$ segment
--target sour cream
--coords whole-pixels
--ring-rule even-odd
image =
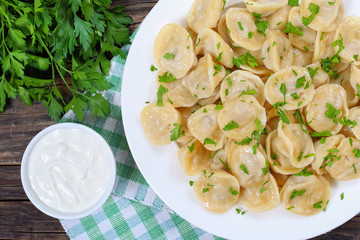
[[[27,167],[27,175],[30,187],[32,191],[41,202],[51,209],[61,213],[79,213],[89,209],[98,203],[108,189],[111,172],[111,165],[103,145],[100,141],[84,130],[75,128],[58,128],[41,137],[34,145],[29,155]]]

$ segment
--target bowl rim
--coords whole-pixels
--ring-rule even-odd
[[[24,152],[21,163],[21,167],[20,172],[22,185],[25,192],[32,204],[42,212],[49,216],[60,219],[75,219],[82,218],[89,215],[93,213],[97,210],[104,204],[111,194],[113,190],[115,184],[116,172],[116,163],[114,155],[109,145],[106,141],[101,135],[91,128],[81,124],[77,123],[58,123],[45,128],[34,136],[27,146]],[[109,179],[107,184],[106,189],[102,197],[94,205],[87,209],[80,212],[72,213],[66,213],[55,210],[51,208],[40,200],[36,195],[30,184],[30,181],[28,177],[28,171],[29,157],[34,147],[42,137],[58,129],[77,129],[81,130],[94,137],[100,144],[104,150],[107,157],[106,159],[109,161],[110,173]]]

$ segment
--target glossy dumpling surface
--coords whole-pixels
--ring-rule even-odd
[[[264,15],[262,16],[267,16],[271,14],[277,10],[281,8],[286,6],[288,3],[288,1],[286,0],[249,0],[251,1],[246,1],[246,5],[247,9],[251,12],[255,12]]]
[[[330,197],[330,189],[329,182],[322,176],[311,175],[309,176],[291,176],[287,181],[283,187],[280,193],[281,201],[284,208],[293,213],[300,215],[304,215],[308,216],[313,215],[322,211],[322,208],[326,206],[326,204]]]
[[[333,134],[337,134],[341,130],[342,126],[341,124],[335,122],[333,118],[339,118],[348,117],[348,110],[347,97],[345,89],[341,86],[336,84],[324,84],[316,89],[315,95],[311,102],[307,105],[306,110],[308,114],[306,115],[306,119],[312,129],[318,132],[330,131]],[[336,117],[328,113],[328,108],[332,109],[335,108],[335,112],[339,111]]]
[[[153,52],[154,59],[156,64],[162,72],[168,72],[172,74],[175,78],[180,78],[184,77],[186,73],[190,70],[194,63],[195,57],[192,40],[185,28],[175,23],[171,23],[166,25],[161,29],[156,38],[154,43]]]
[[[257,130],[256,119],[260,122],[260,126],[264,128],[266,124],[266,114],[265,109],[258,102],[254,96],[248,95],[244,95],[240,97],[235,97],[228,100],[224,103],[223,108],[219,110],[218,117],[218,123],[220,128],[224,133],[229,138],[242,140],[243,138],[250,137],[253,131]]]
[[[141,113],[141,123],[145,134],[147,138],[152,144],[157,145],[165,145],[171,143],[170,137],[171,133],[170,133],[173,128],[175,128],[174,124],[181,124],[181,117],[178,111],[169,103],[165,103],[164,106],[157,106],[157,103],[151,103],[144,107]]]
[[[194,0],[190,10],[188,13],[187,18],[187,22],[190,28],[196,32],[199,33],[202,29],[207,28],[215,28],[219,19],[220,19],[221,14],[224,4],[225,3],[221,0]]]
[[[315,94],[315,90],[314,86],[307,69],[302,67],[297,67],[293,66],[293,67],[281,70],[273,74],[267,81],[265,85],[265,97],[268,102],[273,105],[279,102],[285,102],[287,103],[282,107],[287,110],[293,110],[304,107],[311,101]]]
[[[216,170],[218,171],[208,172],[200,176],[194,183],[193,188],[197,197],[205,208],[210,211],[218,213],[222,213],[227,211],[233,207],[237,202],[239,197],[240,187],[238,182],[236,178],[229,173],[221,170]]]
[[[259,187],[242,189],[239,199],[239,203],[244,205],[252,211],[257,212],[262,212],[270,210],[276,207],[280,202],[280,196],[276,180],[271,174],[270,178],[266,181]]]

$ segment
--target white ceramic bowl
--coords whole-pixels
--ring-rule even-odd
[[[75,219],[84,217],[93,213],[103,205],[110,195],[113,189],[115,183],[116,169],[115,159],[111,149],[107,143],[102,136],[92,129],[86,126],[80,124],[74,123],[59,123],[46,128],[40,132],[31,140],[26,149],[23,156],[21,166],[21,178],[22,184],[26,194],[30,200],[39,210],[48,215],[55,218],[62,219]],[[40,139],[44,136],[58,129],[76,129],[81,130],[93,137],[94,137],[104,150],[108,161],[109,161],[110,173],[109,180],[103,195],[95,204],[88,208],[83,211],[74,213],[66,213],[54,210],[40,200],[32,188],[30,182],[28,175],[29,160],[30,156],[32,150]]]

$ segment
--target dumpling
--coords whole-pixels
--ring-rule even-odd
[[[321,68],[321,64],[318,62],[312,64],[307,66],[306,68],[310,74],[311,71],[312,73],[312,80],[314,84],[315,89],[316,88],[322,85],[330,82],[330,77],[327,72],[326,72]]]
[[[240,47],[253,51],[260,50],[265,40],[265,36],[258,32],[255,24],[255,20],[254,16],[245,9],[241,8],[232,8],[227,11],[225,15],[226,19],[226,24],[228,29],[228,33],[235,46]]]
[[[231,45],[231,42],[228,35],[228,32],[226,24],[226,19],[225,14],[223,14],[220,19],[216,29],[217,32],[223,39],[227,44]]]
[[[178,157],[180,161],[180,163],[184,170],[186,174],[190,176],[194,176],[200,174],[203,170],[207,170],[210,169],[210,165],[211,161],[210,156],[211,152],[204,148],[204,146],[198,140],[194,139],[178,149]]]
[[[257,126],[265,127],[266,123],[266,113],[265,109],[259,104],[255,97],[248,95],[244,95],[240,97],[235,97],[228,100],[224,103],[223,108],[219,110],[218,117],[218,123],[220,128],[224,133],[229,138],[241,140],[247,137],[250,137],[253,131],[257,130]]]
[[[220,85],[218,85],[211,96],[207,98],[199,99],[198,104],[202,106],[203,106],[215,103],[216,101],[220,99]]]
[[[360,96],[360,66],[352,65],[351,66],[351,72],[350,79],[350,83],[354,91],[357,96]]]
[[[320,212],[326,205],[330,197],[330,186],[328,181],[322,176],[311,175],[309,176],[291,176],[287,181],[280,192],[280,196],[283,207],[289,211],[295,214],[308,216],[316,214]]]
[[[224,2],[221,0],[194,0],[190,10],[189,11],[187,15],[187,22],[190,28],[194,30],[194,31],[198,33],[202,30],[206,28],[214,28],[216,27],[221,15],[222,10],[224,6]]]
[[[265,151],[262,148],[258,143],[251,142],[249,145],[235,145],[231,147],[228,156],[228,164],[231,170],[231,173],[236,177],[239,182],[240,186],[247,188],[252,188],[259,187],[265,183],[270,177],[269,167],[267,163]]]
[[[271,174],[270,177],[261,187],[249,188],[243,189],[240,194],[239,203],[244,205],[252,211],[257,212],[262,212],[270,210],[276,207],[280,202],[280,196],[278,187],[275,179]]]
[[[286,6],[288,3],[288,1],[286,0],[247,0],[246,2],[246,6],[247,8],[250,12],[254,12],[264,15],[262,16],[267,16],[271,14],[277,10],[281,8]]]
[[[266,18],[268,20],[269,24],[269,29],[272,30],[283,30],[285,27],[286,23],[288,23],[288,19],[289,13],[292,8],[291,6],[287,5],[283,7],[282,7]]]
[[[311,164],[314,159],[314,147],[311,138],[309,134],[303,131],[300,124],[294,123],[286,124],[280,121],[277,129],[270,133],[266,141],[266,145],[267,155],[272,167],[275,172],[287,175],[288,174],[293,174],[299,172],[303,168]]]
[[[293,47],[293,66],[297,66],[304,67],[311,64],[312,62],[313,53],[308,51],[304,51],[295,47]]]
[[[180,107],[190,107],[197,103],[198,99],[183,85],[182,79],[178,79],[172,78],[170,77],[174,77],[171,74],[167,73],[163,73],[159,72],[158,77],[158,87],[160,84],[162,85],[169,90],[168,91],[167,93],[163,95],[163,98],[170,102],[175,108]]]
[[[358,171],[360,168],[360,141],[354,138],[350,142],[349,138],[344,138],[340,143],[338,147],[337,146],[337,151],[333,153],[328,153],[334,155],[339,158],[331,158],[327,161],[327,165],[325,169],[329,174],[333,178],[340,181],[346,181],[354,179],[360,178],[360,171]]]
[[[234,53],[232,49],[220,35],[216,32],[211,29],[206,28],[200,31],[198,35],[197,41],[195,47],[195,51],[196,55],[203,55],[210,54],[215,62],[218,62],[228,68],[233,68],[233,61]]]
[[[333,43],[335,35],[335,32],[317,32],[317,34],[316,38],[314,42],[314,48],[313,63],[320,61],[321,59],[325,59],[327,57],[332,57],[335,53],[334,48],[331,47],[332,42]]]
[[[206,54],[205,56],[200,59],[195,69],[194,69],[181,80],[183,84],[191,93],[195,97],[200,99],[205,98],[212,96],[213,92],[220,82],[225,75],[225,71],[224,67],[220,64],[214,63],[210,55]]]
[[[356,137],[358,139],[360,139],[360,107],[356,106],[358,107],[354,107],[349,110],[349,120],[354,121],[356,121],[357,125],[351,128],[350,128],[353,133]]]
[[[223,133],[218,124],[218,116],[219,110],[216,110],[216,105],[211,104],[201,108],[191,115],[188,119],[187,125],[191,134],[197,139],[202,142],[205,147],[206,148],[211,151],[215,151],[222,148],[226,139],[226,137]]]
[[[262,55],[264,59],[264,63],[267,68],[275,72],[285,68],[292,66],[293,62],[293,49],[289,40],[286,34],[281,32],[278,30],[271,30],[267,33],[267,37],[262,47]]]
[[[295,110],[306,106],[313,98],[315,94],[315,89],[312,81],[308,72],[305,68],[301,67],[293,66],[293,67],[281,70],[272,75],[267,81],[265,85],[265,98],[272,106],[279,102],[283,102],[287,103],[282,107],[286,110]]]
[[[191,134],[187,126],[187,121],[188,119],[192,114],[194,112],[200,107],[196,105],[195,105],[191,107],[184,107],[176,108],[180,114],[181,115],[182,123],[180,138],[175,141],[178,143],[187,143],[193,139],[194,138]]]
[[[333,0],[334,4],[329,4],[329,0],[301,0],[301,17],[308,19],[308,26],[313,29],[320,32],[328,32],[336,30],[340,23],[344,15],[344,8],[342,0]],[[311,15],[315,17],[313,19],[311,22]]]
[[[315,153],[316,154],[315,159],[312,163],[312,168],[318,173],[316,174],[322,175],[326,173],[324,164],[325,165],[327,161],[323,161],[326,160],[323,158],[329,158],[325,156],[330,155],[329,150],[336,149],[340,144],[343,139],[345,139],[344,135],[340,134],[338,134],[333,136],[327,137],[325,143],[321,143],[321,140],[319,140],[314,143]]]
[[[290,22],[295,26],[301,28],[303,35],[303,36],[298,35],[294,33],[289,33],[289,39],[292,45],[300,49],[304,49],[307,51],[313,52],[314,50],[314,43],[316,38],[317,32],[314,30],[308,27],[303,24],[302,19],[300,15],[300,7],[293,7],[290,12],[289,15],[289,22]]]
[[[191,38],[185,28],[175,23],[171,23],[166,25],[161,29],[156,38],[154,44],[153,49],[153,53],[154,59],[156,64],[162,72],[167,72],[172,74],[176,78],[182,78],[191,68],[194,65],[195,57],[192,39]]]
[[[330,131],[333,135],[338,133],[341,129],[342,125],[334,121],[334,118],[339,118],[348,117],[349,111],[347,101],[347,95],[345,90],[342,86],[335,84],[324,84],[317,88],[315,95],[311,102],[307,105],[306,110],[307,112],[306,119],[310,127],[317,132]],[[329,113],[329,109],[334,110]],[[336,116],[332,116],[336,113]]]
[[[241,94],[248,91],[255,90],[256,94],[253,95],[258,101],[260,105],[264,105],[265,101],[264,92],[264,84],[261,79],[257,76],[249,72],[241,70],[236,70],[229,75],[225,77],[221,84],[220,93],[222,103],[225,103],[229,99],[233,97],[237,97]]]
[[[228,153],[224,150],[226,149],[220,149],[216,151],[212,153],[212,154],[210,157],[212,161],[211,162],[210,166],[212,170],[220,170],[229,171],[228,166],[228,162],[227,157],[228,159]]]
[[[331,80],[331,83],[335,83],[341,85],[345,90],[347,94],[347,98],[348,106],[349,108],[354,106],[359,102],[359,98],[360,97],[356,96],[357,90],[352,87],[351,82],[352,68],[350,67],[343,71],[342,71],[336,79]]]
[[[344,47],[344,49],[338,54],[341,58],[341,60],[347,63],[352,63],[355,65],[360,65],[360,58],[355,57],[359,55],[360,51],[360,36],[358,33],[360,30],[360,17],[356,17],[352,16],[354,17],[349,17],[344,20],[340,25],[336,32],[335,36],[335,40],[342,40]],[[338,51],[339,47],[340,46],[336,46],[334,51]]]
[[[141,113],[141,122],[145,135],[149,142],[155,145],[165,145],[171,143],[171,130],[175,128],[181,127],[181,117],[179,112],[168,102],[164,102],[164,106],[158,106],[157,103],[151,103],[144,107]]]
[[[205,208],[210,211],[217,213],[222,213],[227,211],[233,207],[237,203],[239,196],[240,191],[240,187],[238,182],[236,178],[229,173],[221,170],[216,170],[218,171],[209,172],[200,176],[194,183],[193,188],[197,197]]]

